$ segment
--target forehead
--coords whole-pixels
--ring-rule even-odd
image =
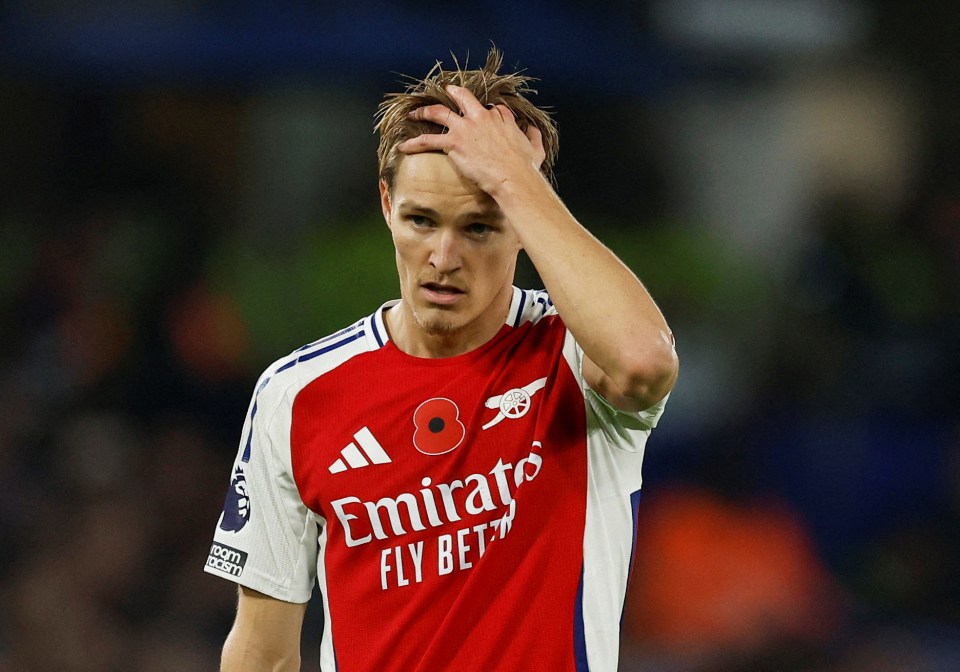
[[[444,154],[435,152],[406,155],[399,164],[392,189],[394,202],[401,207],[405,205],[427,207],[440,212],[450,212],[468,209],[474,211],[499,214],[499,208],[494,200],[474,183],[462,176],[451,159]]]

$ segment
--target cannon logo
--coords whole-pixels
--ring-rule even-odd
[[[206,566],[221,572],[238,578],[242,573],[247,557],[247,553],[219,543],[214,542],[211,547],[208,556]]]
[[[496,425],[506,418],[514,419],[522,417],[530,410],[532,396],[545,387],[548,378],[543,377],[521,388],[514,388],[501,395],[496,395],[487,399],[484,406],[489,409],[498,409],[498,414],[482,426],[481,430],[486,430]]]

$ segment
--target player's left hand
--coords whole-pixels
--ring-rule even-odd
[[[512,179],[529,179],[532,166],[534,174],[538,173],[545,156],[541,132],[531,124],[524,133],[517,124],[511,109],[502,104],[485,108],[468,89],[448,84],[447,91],[461,111],[459,115],[446,106],[439,104],[417,108],[410,113],[411,118],[430,122],[446,127],[447,132],[442,134],[424,134],[401,143],[397,149],[406,154],[434,151],[441,151],[448,155],[463,176],[476,183],[481,190],[493,196],[499,186]]]

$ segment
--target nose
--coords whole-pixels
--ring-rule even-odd
[[[430,265],[440,273],[449,274],[459,269],[461,265],[461,259],[456,232],[448,229],[440,229],[435,233],[429,261]]]

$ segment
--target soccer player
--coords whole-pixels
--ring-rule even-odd
[[[384,99],[377,119],[381,206],[396,252],[401,297],[343,330],[301,348],[268,367],[256,386],[206,570],[240,584],[237,615],[223,650],[222,670],[299,670],[302,619],[315,581],[322,593],[325,622],[320,651],[323,672],[551,671],[616,671],[620,621],[631,558],[644,444],[660,416],[679,369],[671,332],[653,300],[632,272],[569,213],[548,180],[558,145],[553,120],[529,101],[529,77],[499,73],[502,56],[493,48],[481,70],[434,68],[426,78]],[[519,249],[525,249],[544,282],[545,290],[524,290],[512,286]]]

